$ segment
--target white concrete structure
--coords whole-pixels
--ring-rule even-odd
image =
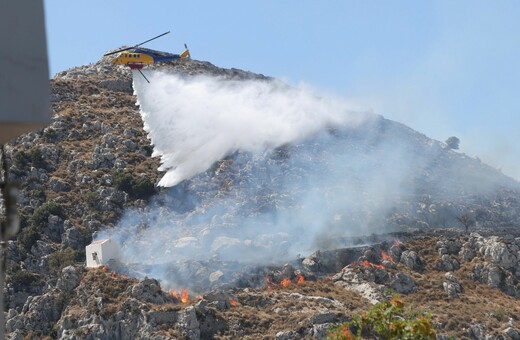
[[[94,268],[106,265],[110,260],[118,258],[118,246],[109,239],[105,239],[103,240],[98,240],[91,243],[90,245],[86,246],[86,264],[87,268]]]

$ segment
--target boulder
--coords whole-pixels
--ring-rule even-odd
[[[403,273],[397,273],[393,278],[391,282],[390,283],[391,288],[397,292],[397,293],[404,294],[408,294],[417,290],[417,287],[415,282],[410,276]]]
[[[443,282],[443,287],[449,298],[455,299],[454,298],[459,298],[459,293],[463,292],[463,288],[460,283],[457,277],[452,274],[451,272],[447,272],[445,275],[445,279],[448,281]]]
[[[402,263],[411,269],[418,272],[422,272],[424,270],[424,266],[421,260],[418,255],[415,251],[409,251],[407,250],[402,252],[400,260],[401,264]]]
[[[520,333],[516,328],[512,327],[508,327],[502,332],[511,339],[514,340],[520,340]]]
[[[163,294],[160,286],[158,280],[145,278],[144,280],[132,286],[130,289],[131,296],[138,300],[151,303],[159,304],[163,304],[170,301],[167,296]]]
[[[450,255],[446,254],[444,254],[443,256],[442,254],[440,261],[439,261],[435,264],[435,268],[440,271],[445,271],[447,272],[456,270],[460,268],[460,264],[456,258]]]
[[[298,337],[298,333],[294,331],[281,331],[275,334],[275,340],[292,340]]]
[[[24,317],[24,328],[27,329],[44,332],[44,334],[48,334],[48,324],[57,322],[60,318],[65,304],[65,298],[63,294],[60,290],[54,290],[39,296],[29,297],[22,309],[22,313]]]
[[[77,227],[73,226],[65,231],[62,236],[62,242],[65,247],[69,247],[73,249],[79,249],[84,247],[84,237],[82,233]]]
[[[200,339],[201,332],[200,331],[195,308],[192,306],[186,308],[179,313],[178,326],[179,329],[185,338],[191,340],[196,340]]]
[[[83,271],[82,267],[66,266],[68,267],[63,268],[60,276],[57,282],[56,287],[62,291],[70,293],[78,286],[80,282],[82,277]]]
[[[203,295],[204,300],[208,301],[209,302],[209,306],[213,306],[219,310],[223,310],[228,309],[231,307],[230,299],[229,295],[221,291],[213,291],[211,292]]]
[[[59,193],[60,192],[65,192],[70,191],[71,188],[69,184],[59,179],[55,178],[51,178],[50,182],[49,180],[49,185],[52,191]]]
[[[462,247],[462,245],[460,241],[456,239],[443,239],[437,242],[438,251],[440,255],[448,254],[450,255],[454,255],[459,253]]]

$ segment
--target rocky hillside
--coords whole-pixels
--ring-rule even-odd
[[[45,337],[71,339],[94,338],[255,338],[262,337],[283,339],[324,337],[331,324],[343,321],[368,308],[368,304],[388,297],[389,290],[403,294],[411,313],[419,310],[431,313],[438,334],[484,339],[486,335],[518,338],[520,259],[518,226],[520,210],[518,183],[477,160],[456,152],[403,125],[378,116],[356,129],[329,129],[322,134],[295,145],[286,145],[262,159],[238,152],[215,164],[211,169],[171,189],[157,188],[159,160],[151,157],[153,149],[146,135],[133,92],[131,73],[105,60],[59,73],[51,81],[52,124],[43,130],[22,136],[8,145],[9,179],[20,182],[20,233],[8,243],[7,329],[13,339]],[[297,186],[285,186],[284,178],[303,176],[330,152],[323,140],[334,141],[335,148],[348,151],[353,164],[343,175],[350,180],[334,190],[346,192],[353,190],[361,197],[366,196],[365,177],[384,178],[385,172],[367,174],[354,166],[367,160],[373,169],[387,169],[393,158],[381,156],[387,145],[398,146],[399,155],[405,154],[415,171],[394,186],[412,188],[384,198],[393,203],[382,211],[372,209],[372,198],[345,212],[349,217],[332,226],[329,239],[315,243],[323,251],[291,258],[284,263],[243,268],[230,266],[235,240],[215,249],[221,258],[209,265],[209,259],[190,264],[199,297],[191,290],[190,301],[184,302],[159,281],[122,275],[136,272],[135,268],[85,270],[85,247],[96,233],[116,226],[128,210],[149,212],[150,201],[167,202],[162,212],[173,221],[183,221],[183,214],[201,211],[224,200],[236,202],[234,216],[266,214],[290,206],[303,189]],[[265,76],[239,70],[219,68],[207,62],[184,60],[157,66],[187,77],[200,74],[238,80],[253,79],[271,81]],[[358,233],[364,247],[344,248],[344,242],[330,242],[341,238],[346,226],[362,220],[367,229]],[[377,230],[400,232],[399,243],[380,242],[395,236],[366,238]],[[208,225],[200,224],[189,231],[201,248]],[[232,218],[211,220],[210,231],[223,225],[236,227],[239,222]],[[370,224],[356,211],[371,211]],[[481,233],[462,236],[463,226]],[[261,186],[251,185],[260,176],[264,181]],[[387,252],[392,259],[382,260],[381,251]],[[280,242],[278,249],[285,249],[287,243]],[[458,226],[457,230],[435,229]],[[144,220],[143,231],[151,223]],[[287,278],[291,284],[280,285]]]

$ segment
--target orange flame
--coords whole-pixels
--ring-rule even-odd
[[[304,276],[301,274],[300,273],[297,277],[297,279],[296,283],[299,284],[303,284],[305,281]]]
[[[113,277],[111,278],[116,278],[116,273],[114,272],[112,272],[111,276]]]
[[[363,261],[359,263],[361,264],[361,265],[366,267],[370,267],[382,269],[385,269],[385,267],[381,265],[377,265],[367,261]]]
[[[271,279],[267,277],[266,276],[265,280],[264,280],[267,285],[268,290],[272,290],[273,288],[273,283]]]
[[[393,258],[386,253],[387,252],[381,251],[381,257],[385,260],[392,262],[394,262]]]
[[[103,272],[107,272],[108,268],[106,266],[102,266],[101,269]]]
[[[183,289],[179,292],[175,290],[168,290],[168,294],[175,298],[175,299],[179,300],[183,303],[187,303],[190,301],[188,289]]]
[[[179,295],[178,295],[177,291],[169,289],[168,292],[169,295],[177,299],[179,299]]]
[[[282,280],[280,284],[284,287],[288,287],[291,283],[291,280],[288,278],[286,278]]]
[[[188,290],[186,289],[182,289],[181,292],[181,296],[180,298],[183,303],[188,303],[190,301],[189,296]]]
[[[238,304],[239,303],[235,300],[231,298],[230,297],[230,302],[231,306],[237,306]]]

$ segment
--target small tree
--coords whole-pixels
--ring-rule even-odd
[[[464,226],[466,234],[467,233],[468,233],[469,228],[474,224],[475,224],[475,221],[469,216],[470,215],[466,213],[459,216],[457,216],[457,220]]]
[[[454,136],[450,136],[445,142],[450,149],[457,150],[459,149],[460,139]]]

